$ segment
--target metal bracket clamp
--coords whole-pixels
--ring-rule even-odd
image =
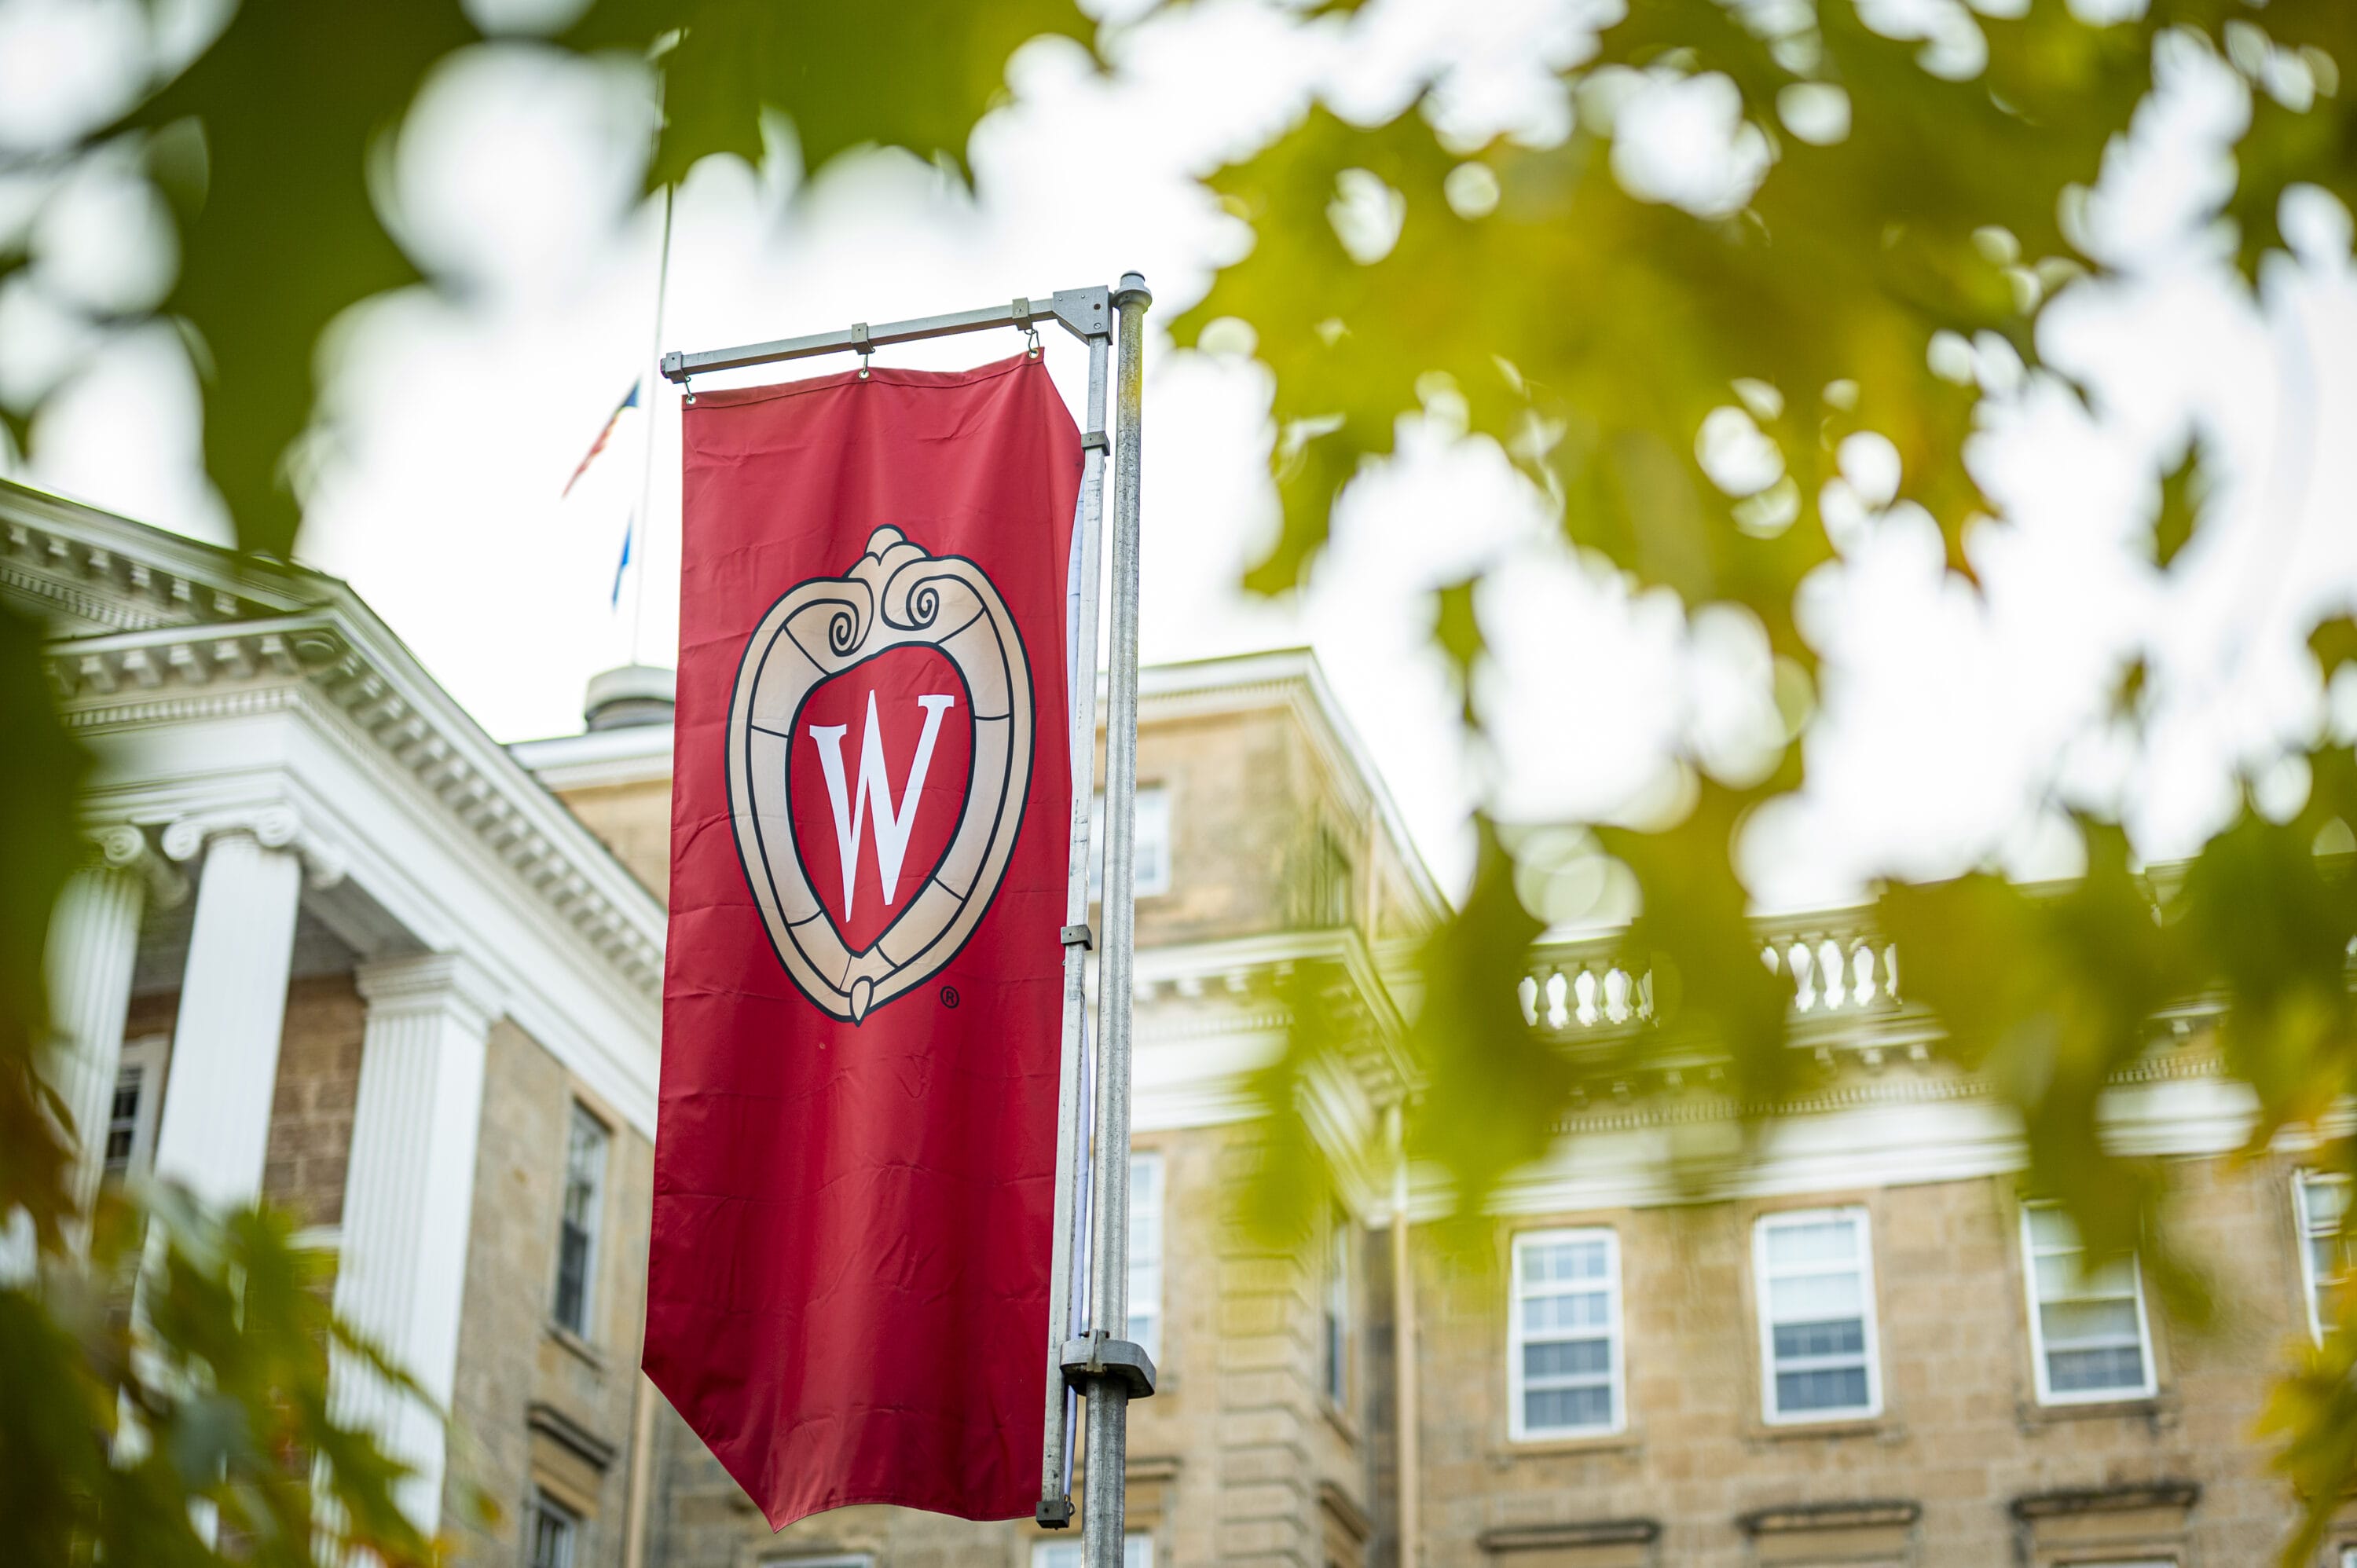
[[[1083,432],[1081,445],[1084,452],[1092,449],[1111,455],[1111,441],[1106,432],[1101,429]]]
[[[1060,1359],[1067,1383],[1086,1396],[1093,1381],[1110,1377],[1124,1384],[1131,1401],[1152,1397],[1156,1385],[1156,1368],[1143,1348],[1125,1340],[1101,1338],[1093,1336],[1066,1340]]]
[[[1085,340],[1095,338],[1110,338],[1112,330],[1109,291],[1102,285],[1075,290],[1060,290],[1053,295],[1050,309],[1056,319],[1076,337]]]
[[[1065,926],[1061,929],[1061,945],[1068,948],[1076,947],[1093,950],[1093,936],[1091,925],[1084,923]]]
[[[858,378],[864,381],[869,379],[873,349],[868,324],[863,321],[855,323],[850,330],[851,345],[861,358]]]
[[[1041,1500],[1035,1505],[1035,1522],[1043,1529],[1060,1530],[1070,1526],[1074,1511],[1071,1498],[1065,1497],[1051,1500]]]

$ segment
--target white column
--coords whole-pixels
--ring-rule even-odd
[[[270,848],[242,832],[214,836],[200,875],[155,1157],[156,1175],[185,1183],[202,1199],[216,1206],[250,1204],[260,1193],[277,1069],[301,877],[300,859],[291,850]]]
[[[72,1119],[77,1147],[70,1197],[75,1213],[87,1213],[101,1178],[146,888],[135,866],[145,846],[136,828],[122,827],[100,839],[105,863],[81,868],[70,878],[54,911],[47,948],[47,977],[52,1031],[59,1047],[53,1068],[57,1088]]]
[[[475,964],[457,955],[430,955],[363,965],[354,976],[368,1009],[344,1203],[335,1304],[339,1314],[414,1378],[435,1404],[447,1411],[452,1399],[469,1232],[488,1034],[501,1007],[496,991]],[[403,1509],[429,1535],[438,1523],[445,1456],[440,1417],[359,1366],[345,1361],[336,1368],[333,1404],[339,1420],[374,1428],[389,1451],[417,1469],[398,1495]]]

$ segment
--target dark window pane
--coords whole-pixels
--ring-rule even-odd
[[[1605,1374],[1609,1369],[1609,1340],[1595,1339],[1552,1343],[1530,1344],[1523,1346],[1523,1371],[1530,1378]]]
[[[1610,1425],[1613,1402],[1608,1386],[1572,1389],[1531,1391],[1525,1392],[1524,1421],[1529,1429],[1598,1428]]]
[[[2144,1371],[2140,1349],[2133,1346],[2054,1352],[2048,1357],[2050,1387],[2057,1393],[2106,1390],[2139,1391],[2144,1381]]]
[[[576,1333],[586,1333],[587,1271],[589,1243],[588,1234],[568,1219],[561,1228],[559,1266],[554,1308],[557,1323]]]
[[[1807,1411],[1859,1409],[1867,1403],[1867,1374],[1863,1366],[1777,1374],[1777,1407],[1781,1413],[1789,1414]]]
[[[1853,1318],[1821,1322],[1780,1324],[1773,1326],[1774,1353],[1779,1360],[1794,1358],[1863,1354],[1864,1348],[1863,1320]]]

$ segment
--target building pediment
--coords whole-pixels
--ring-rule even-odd
[[[587,943],[602,969],[650,1001],[660,992],[665,920],[660,904],[551,793],[478,725],[345,584],[296,568],[246,562],[228,553],[15,485],[0,483],[0,591],[51,625],[46,666],[66,725],[87,738],[176,724],[279,711],[298,714],[444,837],[490,855],[484,872],[537,905],[554,928]],[[151,806],[139,825],[167,832],[182,813]],[[187,834],[210,827],[202,800],[188,804]],[[307,854],[331,858],[333,844],[305,845]]]

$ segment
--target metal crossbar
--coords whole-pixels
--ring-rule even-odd
[[[1027,328],[1054,322],[1084,342],[1109,338],[1113,326],[1110,290],[1101,286],[1060,291],[1041,301],[1025,295],[1000,306],[871,326],[864,322],[830,332],[694,353],[668,352],[660,367],[665,379],[683,383],[693,376],[846,351],[866,353],[877,347],[1005,328]],[[1102,409],[1092,411],[1092,430],[1102,430]]]

